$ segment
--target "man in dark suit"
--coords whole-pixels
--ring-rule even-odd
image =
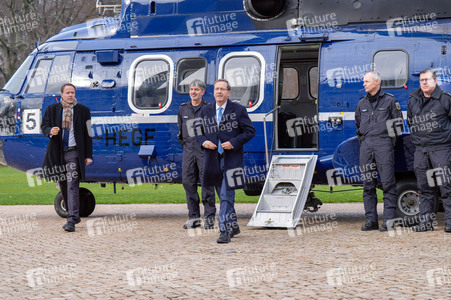
[[[77,102],[75,95],[76,87],[70,83],[65,83],[61,88],[61,103],[50,104],[45,111],[41,127],[43,134],[50,138],[42,167],[44,176],[48,180],[57,178],[57,180],[65,200],[68,213],[67,223],[63,227],[64,230],[71,232],[75,231],[75,224],[80,222],[79,213],[79,186],[80,180],[85,180],[85,166],[92,164],[92,137],[90,123],[91,116],[89,108]]]
[[[227,101],[231,93],[231,88],[227,80],[219,79],[214,83],[214,93],[215,103],[209,104],[202,108],[199,116],[202,121],[200,123],[202,127],[201,131],[195,131],[201,133],[196,138],[199,143],[204,148],[205,158],[202,184],[205,186],[215,186],[220,199],[219,224],[220,235],[217,241],[219,243],[226,243],[230,242],[230,238],[240,233],[236,213],[234,208],[235,196],[235,189],[244,188],[244,155],[243,146],[255,136],[255,129],[249,117],[245,107],[237,103]],[[241,180],[233,180],[236,174],[242,174]]]

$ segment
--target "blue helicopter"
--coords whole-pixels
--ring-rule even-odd
[[[94,164],[86,170],[87,182],[106,184],[181,183],[182,149],[177,140],[177,112],[180,105],[189,100],[189,83],[194,79],[202,79],[207,85],[206,100],[212,102],[213,82],[219,78],[226,78],[232,85],[231,99],[246,107],[257,131],[256,135],[245,147],[246,194],[258,194],[262,188],[272,155],[318,155],[312,184],[346,184],[361,185],[358,163],[359,146],[355,136],[354,111],[358,101],[365,94],[362,84],[363,74],[374,69],[382,75],[382,87],[397,98],[405,115],[409,94],[419,87],[419,72],[428,67],[437,71],[442,89],[451,92],[451,55],[448,49],[451,42],[451,11],[438,0],[381,1],[251,0],[122,0],[120,14],[68,27],[35,48],[0,92],[0,163],[32,175],[39,175],[48,140],[39,132],[42,116],[47,106],[60,100],[59,89],[63,82],[71,82],[77,86],[77,99],[91,109],[94,158]],[[399,195],[397,209],[400,217],[412,217],[418,213],[418,198],[413,166],[413,150],[406,122],[402,120],[405,130],[395,133],[401,136],[396,152],[396,176]],[[95,197],[88,189],[81,189],[81,216],[89,216],[95,208]],[[67,216],[60,192],[55,199],[55,211],[62,217]],[[320,201],[311,192],[306,206],[316,210]]]

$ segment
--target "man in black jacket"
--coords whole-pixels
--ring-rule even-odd
[[[364,77],[364,87],[367,95],[360,100],[356,108],[355,115],[355,121],[357,129],[357,133],[360,143],[360,169],[364,188],[363,195],[366,223],[361,229],[362,231],[375,230],[379,229],[377,209],[377,195],[376,191],[377,173],[378,171],[382,185],[384,204],[383,221],[380,231],[387,231],[387,221],[395,218],[397,196],[396,181],[394,173],[394,145],[393,141],[402,129],[402,112],[399,104],[394,96],[383,91],[380,86],[381,80],[380,75],[376,72],[369,72]],[[398,124],[398,128],[394,127]]]
[[[419,191],[420,209],[420,223],[412,229],[418,232],[433,231],[433,209],[435,198],[435,187],[439,186],[443,203],[445,210],[445,232],[451,232],[451,95],[443,91],[437,84],[437,80],[436,73],[430,69],[425,69],[420,74],[420,88],[411,93],[408,105],[407,115],[411,133],[411,142],[415,145],[414,166]]]
[[[182,173],[182,181],[186,194],[189,221],[183,227],[186,229],[195,228],[201,226],[200,217],[199,196],[197,190],[198,184],[202,179],[204,164],[204,156],[203,149],[196,143],[194,128],[196,120],[199,116],[201,108],[208,104],[202,98],[206,90],[206,84],[200,80],[196,79],[190,83],[190,95],[191,101],[181,104],[178,113],[178,126],[179,130],[178,139],[183,148]],[[202,202],[204,206],[204,216],[205,220],[204,225],[205,229],[213,229],[215,216],[216,212],[214,186],[202,186]]]
[[[45,111],[41,127],[43,134],[50,138],[43,164],[43,174],[46,179],[57,179],[65,201],[68,213],[67,223],[63,227],[64,230],[71,232],[75,231],[75,224],[80,222],[79,213],[79,181],[85,179],[85,166],[92,164],[92,137],[90,125],[90,121],[91,117],[89,108],[77,102],[75,95],[76,87],[70,83],[66,83],[61,88],[61,103],[50,104]]]

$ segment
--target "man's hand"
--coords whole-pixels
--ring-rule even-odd
[[[60,128],[58,127],[52,127],[50,133],[52,136],[58,135],[58,134],[60,130]]]
[[[86,158],[85,160],[85,164],[86,166],[90,165],[93,161],[91,158]]]
[[[233,149],[233,145],[229,142],[225,142],[221,144],[224,150],[231,150]]]
[[[207,140],[208,141],[204,142],[203,147],[207,149],[214,150],[218,147],[213,143],[212,142]]]

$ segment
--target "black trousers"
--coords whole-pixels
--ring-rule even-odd
[[[366,137],[363,141],[360,147],[360,165],[364,188],[363,195],[365,214],[366,219],[369,221],[378,222],[377,205],[377,195],[376,191],[377,181],[377,174],[379,175],[382,186],[384,206],[383,215],[383,221],[394,219],[396,216],[396,210],[397,194],[396,181],[394,171],[394,148],[391,139],[372,137]]]
[[[188,215],[189,219],[196,219],[200,218],[200,200],[198,192],[198,184],[201,180],[202,176],[204,160],[203,155],[199,154],[195,154],[185,149],[183,153],[182,170],[182,182],[185,190],[188,210]],[[216,211],[214,187],[202,187],[202,201],[204,208],[204,217],[207,222],[213,223],[215,218]]]
[[[428,221],[431,221],[431,214],[434,213],[433,209],[434,205],[436,188],[439,188],[441,193],[441,197],[445,210],[445,224],[451,224],[451,149],[445,149],[443,150],[438,150],[425,153],[419,151],[415,151],[414,160],[414,167],[417,180],[417,185],[419,190],[420,210],[420,216],[424,218]]]

